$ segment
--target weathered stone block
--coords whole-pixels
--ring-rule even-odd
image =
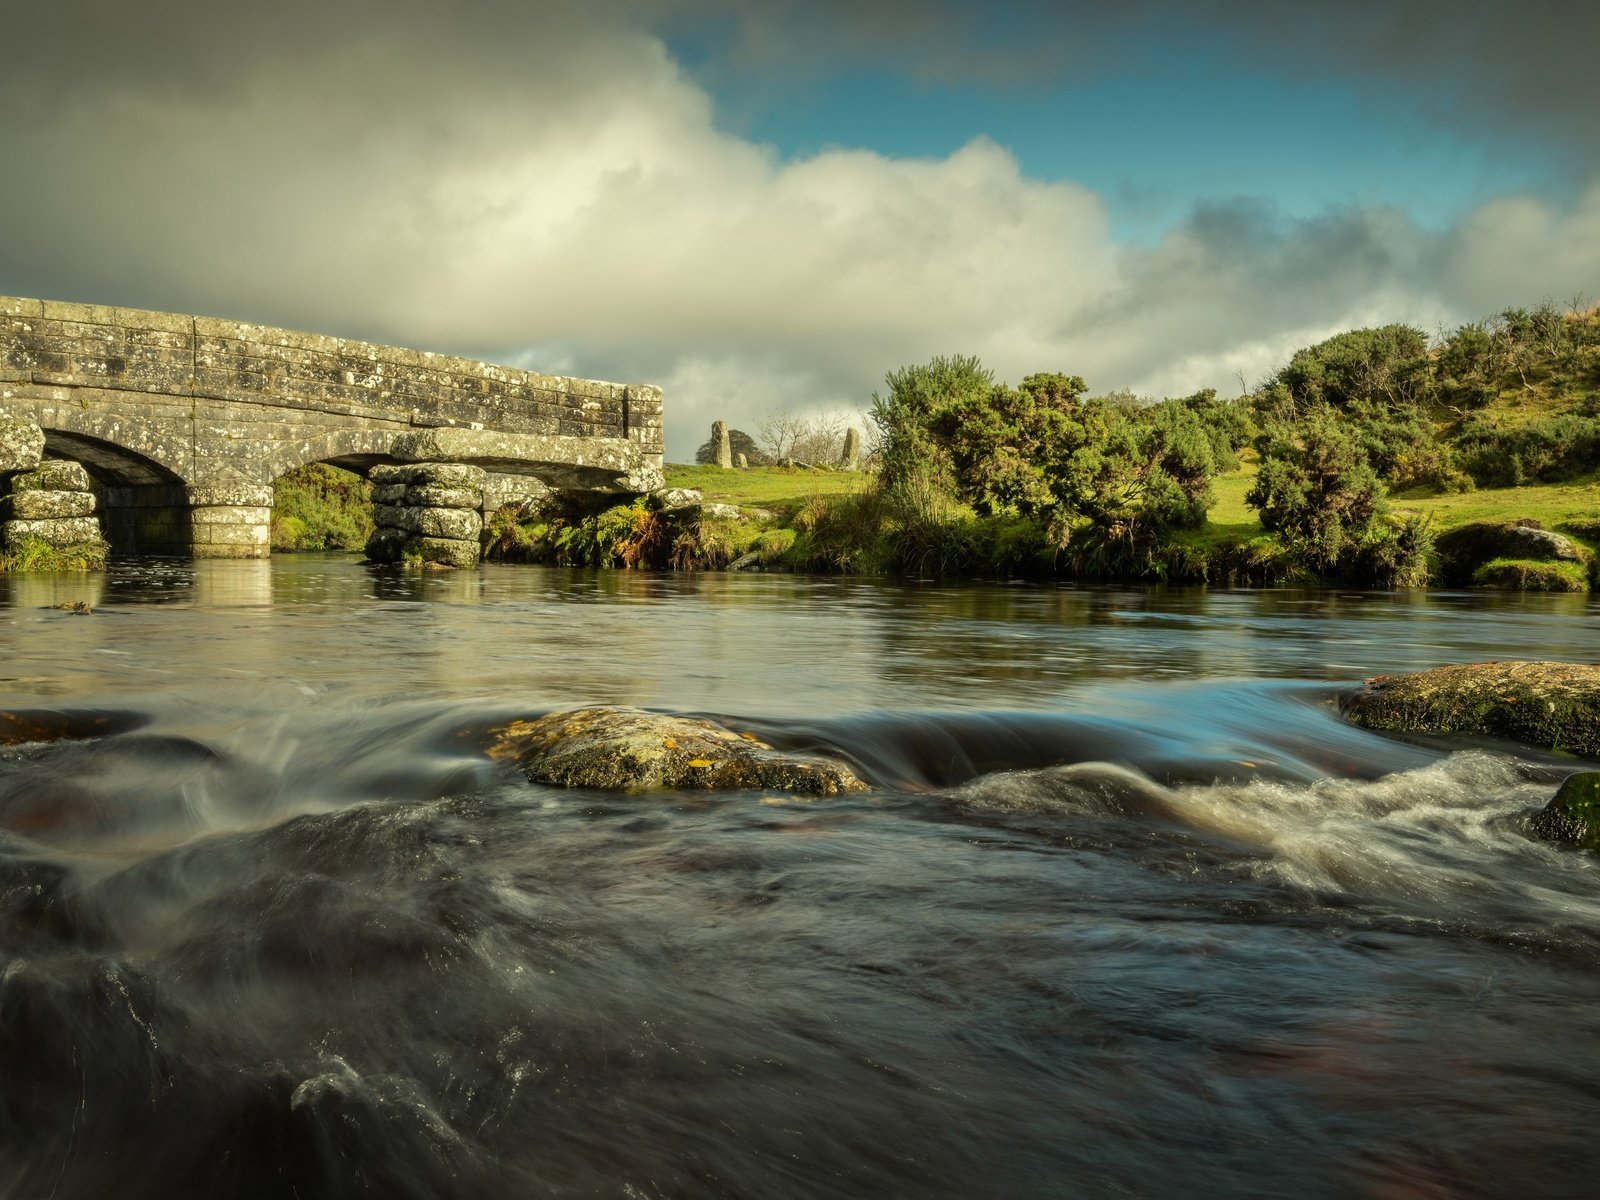
[[[88,492],[91,487],[90,478],[82,465],[76,462],[64,460],[45,460],[35,470],[14,476],[11,484],[13,492],[40,491]]]
[[[272,512],[270,506],[214,505],[193,508],[189,517],[196,528],[198,538],[200,526],[229,525],[266,525],[270,523]]]
[[[0,419],[0,474],[18,471],[31,471],[40,464],[45,442],[44,434],[41,427],[31,422]]]
[[[374,521],[380,526],[396,528],[424,536],[476,541],[481,531],[481,515],[475,510],[379,505],[374,509]]]
[[[250,525],[211,524],[191,526],[197,554],[201,546],[256,546],[264,548],[269,544],[269,527],[265,525]]]
[[[422,536],[394,528],[379,527],[366,546],[367,557],[374,562],[387,563],[398,562],[408,558],[460,568],[476,566],[479,560],[479,545],[476,539],[462,540]]]
[[[5,523],[4,534],[7,545],[15,548],[28,538],[34,538],[56,548],[103,541],[100,524],[94,517],[76,518],[33,520],[13,520]]]
[[[196,509],[215,506],[239,506],[265,508],[270,509],[273,501],[273,492],[271,486],[236,480],[220,480],[201,484],[192,484],[187,489],[189,504]]]
[[[432,463],[374,466],[367,476],[375,484],[433,485],[451,488],[477,489],[482,487],[486,474],[482,467],[453,462],[436,462]]]
[[[453,488],[430,484],[387,484],[374,488],[373,501],[378,504],[391,504],[412,507],[422,507],[477,510],[483,505],[483,494],[480,489],[468,488]]]
[[[91,516],[96,510],[96,498],[91,492],[34,490],[18,492],[0,499],[0,519],[45,520]]]

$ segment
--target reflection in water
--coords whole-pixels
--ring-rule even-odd
[[[1585,598],[932,586],[738,575],[683,576],[503,568],[407,576],[335,558],[119,564],[103,580],[0,577],[0,1030],[0,1197],[1289,1195],[1294,1197],[1580,1195],[1592,1190],[1600,1060],[1598,859],[1530,840],[1525,817],[1577,763],[1482,743],[1402,743],[1343,726],[1330,703],[1339,685],[1382,671],[1490,657],[1596,658],[1600,626]],[[481,752],[489,728],[505,717],[596,700],[735,715],[775,745],[848,757],[874,790],[831,800],[704,794],[606,796],[534,786]],[[83,586],[99,587],[88,617],[46,608]]]

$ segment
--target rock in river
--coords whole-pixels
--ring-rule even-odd
[[[1580,772],[1567,778],[1548,805],[1530,818],[1530,828],[1537,836],[1554,841],[1567,842],[1593,850],[1600,850],[1600,772]]]
[[[1413,674],[1377,677],[1344,703],[1344,716],[1357,725],[1380,731],[1431,733],[1464,733],[1498,737],[1600,759],[1600,666],[1555,662],[1510,661],[1448,666]]]
[[[550,714],[530,721],[514,721],[491,731],[494,739],[487,752],[497,758],[515,758],[530,781],[566,787],[612,790],[768,790],[817,795],[866,790],[866,785],[843,763],[823,757],[778,752],[751,733],[731,730],[706,719],[609,707],[592,707]]]

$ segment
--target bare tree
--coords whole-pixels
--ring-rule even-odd
[[[850,422],[850,415],[837,412],[811,416],[800,416],[785,408],[768,415],[757,428],[762,450],[774,460],[780,462],[788,460],[809,465],[835,465],[842,456],[845,432]]]

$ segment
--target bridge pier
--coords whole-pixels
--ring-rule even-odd
[[[193,556],[197,558],[228,559],[264,558],[268,556],[273,494],[272,486],[229,481],[189,485],[187,489]]]

